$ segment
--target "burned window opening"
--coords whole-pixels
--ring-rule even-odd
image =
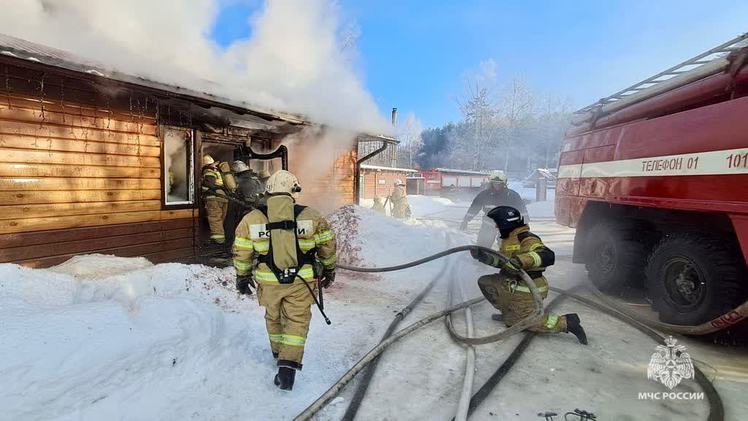
[[[164,183],[164,206],[194,205],[194,143],[192,131],[179,128],[163,128],[163,148],[164,172],[163,177]]]

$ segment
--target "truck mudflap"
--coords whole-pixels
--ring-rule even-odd
[[[691,335],[695,336],[711,334],[735,325],[748,318],[748,301],[745,302],[726,313],[717,317],[710,321],[695,326],[669,324],[654,320],[632,311],[625,306],[609,298],[592,285],[588,285],[595,296],[606,304],[622,314],[656,329],[664,331],[686,335]]]

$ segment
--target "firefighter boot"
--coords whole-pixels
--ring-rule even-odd
[[[579,316],[575,313],[563,315],[566,319],[567,327],[567,332],[575,335],[580,343],[584,345],[588,344],[586,333],[581,325]]]
[[[276,375],[274,379],[274,384],[282,390],[292,390],[294,382],[296,370],[292,368],[288,367],[279,367],[278,373]]]

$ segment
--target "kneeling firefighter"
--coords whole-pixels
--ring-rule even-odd
[[[482,251],[471,251],[473,258],[490,266],[501,268],[499,274],[480,276],[478,283],[482,293],[493,306],[502,312],[492,317],[496,320],[503,320],[507,326],[511,326],[532,314],[536,310],[531,291],[519,275],[519,270],[523,268],[533,280],[543,299],[548,296],[549,285],[543,274],[544,270],[555,263],[555,253],[544,245],[540,238],[531,232],[518,209],[508,206],[498,206],[488,212],[487,217],[494,221],[499,231],[501,240],[500,253],[509,258],[509,262],[502,262],[498,257]],[[566,332],[574,334],[580,343],[587,344],[586,334],[580,323],[578,315],[574,313],[561,316],[548,313],[540,323],[528,330],[541,333],[553,333]]]
[[[295,204],[295,197],[301,190],[298,180],[292,173],[282,170],[272,175],[266,182],[267,206],[259,206],[244,217],[237,227],[233,250],[235,267],[237,272],[237,289],[242,293],[248,293],[250,285],[257,288],[258,303],[266,309],[265,317],[272,355],[277,360],[278,372],[273,381],[282,390],[292,390],[296,370],[301,370],[304,348],[311,318],[311,305],[315,303],[318,287],[327,288],[335,281],[336,249],[335,235],[319,212],[311,208]]]

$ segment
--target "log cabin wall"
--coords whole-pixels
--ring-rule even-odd
[[[155,262],[191,259],[195,255],[194,238],[196,226],[194,209],[165,209],[162,203],[162,149],[154,104],[148,110],[148,101],[120,91],[115,93],[98,90],[68,75],[58,75],[48,70],[35,70],[0,62],[0,133],[0,262],[14,262],[34,267],[44,267],[60,263],[73,255],[96,252],[124,256],[144,256]]]
[[[355,168],[357,157],[355,149],[348,150],[342,149],[329,152],[330,156],[319,159],[311,159],[309,151],[314,145],[297,144],[289,149],[289,170],[298,177],[303,189],[299,197],[299,203],[314,207],[324,213],[329,213],[341,206],[355,203]]]

